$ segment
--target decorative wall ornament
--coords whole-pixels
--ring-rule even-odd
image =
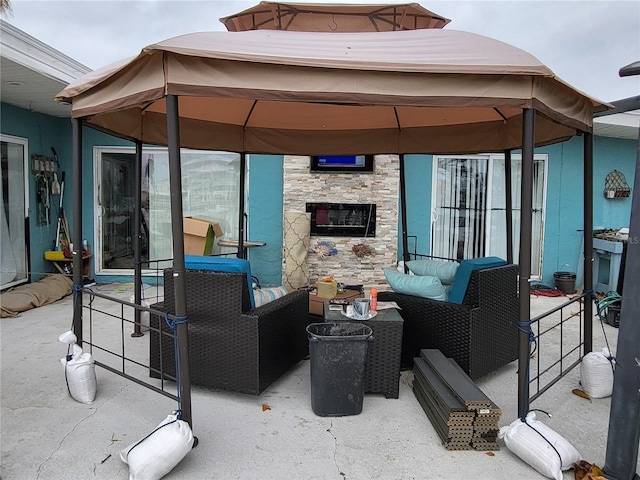
[[[631,190],[623,173],[616,170],[614,170],[608,174],[605,180],[605,188],[603,193],[605,198],[609,199],[622,198],[627,198],[631,195]]]
[[[360,243],[355,245],[352,248],[352,252],[359,258],[363,258],[366,256],[371,256],[375,255],[375,250],[366,244]]]
[[[338,254],[338,251],[334,244],[327,241],[319,241],[316,245],[312,250],[316,255],[321,260],[329,256],[334,256]]]

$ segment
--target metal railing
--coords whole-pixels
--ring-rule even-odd
[[[166,374],[161,364],[159,369],[153,368],[150,364],[149,354],[150,350],[148,335],[138,336],[129,335],[135,328],[135,310],[139,311],[142,318],[146,315],[155,316],[160,319],[156,326],[143,324],[139,326],[141,331],[156,331],[159,339],[168,336],[173,343],[174,333],[161,329],[161,323],[165,318],[171,321],[175,320],[174,316],[153,308],[142,306],[95,291],[90,286],[82,289],[84,299],[83,344],[88,346],[96,365],[169,398],[179,401],[178,395],[169,391],[176,388],[176,378]],[[159,341],[160,359],[162,359],[162,341]],[[157,374],[158,379],[151,378],[151,373]]]
[[[548,390],[581,363],[585,350],[584,345],[584,301],[592,301],[591,295],[585,293],[572,297],[569,301],[531,319],[531,329],[535,338],[534,344],[529,361],[528,381],[529,385],[529,402],[532,402]],[[453,259],[421,254],[417,254],[417,237],[409,236],[414,242],[413,248],[408,254],[414,260],[427,258],[450,261],[459,261]]]
[[[531,353],[529,364],[529,402],[532,402],[558,382],[574,368],[580,364],[584,354],[584,301],[592,302],[591,295],[583,293],[572,298],[567,302],[531,319],[531,329],[535,337],[534,347]]]

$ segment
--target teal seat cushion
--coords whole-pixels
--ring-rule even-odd
[[[479,258],[462,260],[456,272],[454,280],[449,293],[448,301],[451,303],[462,304],[464,299],[471,276],[473,271],[507,265],[506,261],[498,257],[483,257]]]
[[[410,271],[416,275],[429,275],[438,277],[443,285],[452,285],[459,265],[458,262],[426,258],[428,259],[423,259],[407,261],[406,265]]]
[[[247,277],[247,283],[249,290],[249,296],[252,308],[255,308],[255,303],[252,286],[252,279],[250,265],[249,261],[238,258],[214,256],[206,256],[187,254],[185,256],[185,269],[218,271],[221,272],[228,272],[245,273]]]
[[[445,288],[437,277],[429,275],[422,276],[405,274],[393,269],[383,269],[386,278],[390,286],[394,292],[400,293],[443,301],[447,301],[447,294]]]

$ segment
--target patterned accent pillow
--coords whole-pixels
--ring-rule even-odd
[[[254,299],[256,308],[267,303],[282,297],[288,293],[287,289],[283,285],[278,287],[270,287],[266,288],[254,289]]]

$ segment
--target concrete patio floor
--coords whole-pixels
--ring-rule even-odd
[[[310,405],[309,360],[304,360],[259,396],[192,388],[193,432],[200,442],[165,479],[324,479],[351,480],[380,479],[481,479],[503,480],[544,478],[503,446],[498,452],[447,451],[411,390],[412,371],[401,372],[399,399],[385,399],[382,395],[366,394],[361,415],[331,418],[315,416]],[[119,458],[118,451],[146,435],[177,406],[174,401],[98,367],[98,391],[96,400],[90,405],[78,403],[68,396],[60,360],[66,353],[66,346],[58,342],[58,336],[71,327],[72,299],[71,295],[53,304],[24,312],[18,317],[1,319],[1,418],[2,480],[128,479],[129,469]],[[575,368],[569,375],[530,405],[553,414],[552,419],[538,413],[538,418],[569,440],[587,461],[603,466],[606,452],[610,398],[587,400],[570,393],[579,386],[579,368]],[[477,381],[478,387],[502,409],[501,426],[509,424],[517,415],[517,361]],[[532,297],[532,316],[565,302],[567,298]],[[604,347],[603,327],[594,319],[594,351]],[[603,324],[610,345],[615,352],[618,329]],[[148,352],[148,334],[130,341],[140,343],[140,352]],[[124,290],[112,295],[126,300],[132,292]],[[572,470],[564,472],[564,480],[574,479]],[[148,380],[148,374],[140,373],[141,379]]]

